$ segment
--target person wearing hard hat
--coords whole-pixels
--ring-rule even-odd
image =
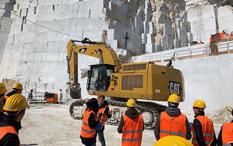
[[[21,94],[23,89],[23,85],[20,83],[18,82],[14,84],[12,88],[14,89],[9,93],[7,95],[8,97],[14,94]]]
[[[96,146],[96,134],[97,136],[96,130],[96,126],[98,123],[99,122],[97,118],[96,120],[96,116],[98,109],[98,102],[96,98],[89,99],[86,103],[87,108],[86,109],[84,112],[83,117],[83,121],[80,132],[80,136],[82,143],[86,146]]]
[[[186,139],[182,137],[178,136],[168,136],[161,138],[161,139],[156,142],[155,142],[153,146],[193,146],[193,144]]]
[[[4,98],[5,94],[7,91],[5,85],[2,83],[0,83],[0,123],[3,119],[3,114],[2,116],[3,112]]]
[[[22,94],[23,87],[21,83],[18,82],[14,84],[12,88],[13,88],[11,92],[10,90],[10,92],[6,94],[5,99],[5,100],[9,97],[15,94]]]
[[[125,113],[121,118],[118,128],[118,132],[121,133],[122,133],[122,146],[141,146],[143,132],[144,128],[144,124],[142,114],[139,113],[135,107],[136,107],[136,103],[134,99],[129,99],[126,104],[127,105],[127,109]]]
[[[191,139],[191,131],[189,122],[187,118],[184,114],[183,115],[178,107],[181,100],[179,96],[175,94],[171,94],[168,98],[168,106],[166,110],[160,113],[160,116],[157,123],[157,127],[160,127],[156,129],[155,130],[155,135],[157,140],[166,136],[174,135],[179,136],[180,136],[187,139]]]
[[[218,138],[218,146],[233,146],[233,119],[231,122],[227,122],[223,124],[219,133]],[[233,108],[231,112],[231,113],[233,117]]]
[[[105,124],[108,118],[111,118],[111,114],[108,106],[108,102],[105,100],[105,96],[104,95],[101,95],[97,96],[97,99],[99,104],[99,108],[97,113],[97,117],[100,117],[99,122],[96,128],[98,137],[100,142],[102,146],[106,146],[105,137],[104,139],[104,134]]]
[[[202,100],[198,99],[199,100],[195,100],[193,104],[193,109],[195,116],[194,115],[195,119],[193,121],[192,131],[193,133],[192,142],[194,146],[215,146],[216,144],[216,138],[213,124],[212,120],[205,116],[205,112],[204,111],[206,107],[206,103]]]
[[[28,107],[28,105],[24,96],[20,94],[14,94],[7,99],[5,104],[3,107],[4,112],[3,113],[3,120],[4,121],[0,122],[0,145],[3,146],[18,146],[20,145],[20,141],[18,136],[18,132],[21,128],[21,126],[20,122],[23,118],[27,107]]]

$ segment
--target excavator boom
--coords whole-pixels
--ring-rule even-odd
[[[67,61],[68,65],[69,81],[68,83],[70,87],[71,97],[74,98],[80,98],[80,86],[78,82],[78,54],[83,54],[89,56],[90,56],[101,59],[100,60],[99,64],[108,64],[114,66],[114,70],[117,71],[119,70],[121,66],[120,64],[120,60],[117,55],[111,47],[105,43],[99,42],[94,42],[89,40],[89,39],[86,38],[81,41],[75,40],[71,40],[68,42],[67,49]],[[76,43],[82,43],[78,45]]]

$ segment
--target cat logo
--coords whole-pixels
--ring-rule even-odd
[[[175,94],[180,95],[181,91],[181,86],[179,82],[169,81],[169,92],[170,94],[177,93]]]

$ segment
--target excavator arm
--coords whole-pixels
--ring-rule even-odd
[[[68,85],[69,83],[71,96],[73,98],[81,98],[81,96],[80,91],[81,93],[80,85],[78,82],[78,54],[83,54],[89,56],[95,57],[100,59],[99,63],[102,64],[106,64],[113,65],[115,71],[119,70],[121,66],[120,64],[120,60],[117,55],[111,47],[105,43],[99,42],[94,42],[89,40],[89,39],[86,38],[81,41],[75,40],[71,40],[68,42],[67,49],[67,60],[68,66],[69,80]],[[80,44],[76,44],[76,42],[78,43]]]

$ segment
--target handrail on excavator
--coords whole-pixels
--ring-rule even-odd
[[[106,44],[103,42],[99,42],[91,41],[90,39],[86,38],[84,38],[84,39],[80,41],[81,40],[72,40],[70,41],[77,42],[81,42],[83,44]]]

